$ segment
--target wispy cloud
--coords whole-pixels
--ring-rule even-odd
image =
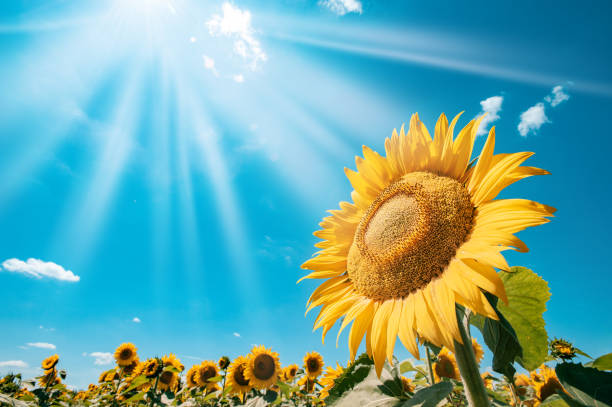
[[[249,10],[239,8],[229,2],[225,2],[222,6],[222,15],[216,14],[207,22],[206,25],[211,36],[224,36],[233,39],[233,51],[247,61],[251,69],[255,70],[260,63],[267,61],[267,56],[263,50],[259,41],[255,36],[255,32],[251,22],[251,14]]]
[[[243,75],[241,74],[235,74],[237,75],[233,75],[233,80],[238,83],[243,83],[244,81],[245,80]]]
[[[137,317],[135,317],[131,320],[135,323],[140,323],[141,321],[141,319]]]
[[[215,76],[219,77],[219,74],[215,66],[215,62],[213,58],[206,55],[203,55],[203,59],[204,67],[212,72]]]
[[[52,262],[47,262],[37,259],[31,258],[24,262],[24,261],[15,258],[11,258],[2,262],[2,268],[6,271],[26,274],[26,275],[38,278],[48,277],[59,280],[71,282],[77,282],[81,279],[71,271],[65,269],[61,266]]]
[[[482,121],[478,130],[477,133],[478,136],[487,134],[489,130],[490,125],[501,117],[497,114],[501,111],[503,100],[503,96],[492,96],[480,102],[481,107],[481,111],[477,116],[481,116],[486,113],[487,114]]]
[[[518,127],[519,134],[524,137],[530,134],[535,134],[540,129],[543,124],[550,122],[546,116],[545,107],[544,103],[540,102],[533,106],[532,106],[520,115],[520,121]]]
[[[558,85],[558,86],[553,87],[550,94],[544,97],[544,102],[539,102],[529,108],[520,115],[520,121],[517,127],[520,135],[525,137],[531,134],[536,134],[544,123],[551,123],[546,113],[546,106],[545,102],[552,108],[554,108],[565,101],[569,100],[570,96],[564,90],[563,86]]]
[[[10,367],[23,368],[27,368],[28,364],[25,362],[21,360],[9,360],[7,361],[0,361],[0,367]]]
[[[329,9],[333,12],[339,15],[344,15],[350,13],[355,13],[362,14],[362,3],[358,0],[320,0],[318,4]]]
[[[52,349],[50,350],[56,349],[56,346],[54,344],[42,342],[32,342],[25,344],[29,347],[44,349]]]
[[[107,352],[94,352],[90,353],[85,353],[84,356],[94,357],[94,364],[97,365],[108,365],[113,363],[113,356],[111,353]]]
[[[552,107],[555,107],[561,103],[565,101],[569,100],[569,96],[564,90],[563,86],[559,85],[553,88],[550,95],[546,96],[545,99]]]
[[[234,331],[233,335],[238,338],[242,337],[241,336],[239,333],[235,332]]]

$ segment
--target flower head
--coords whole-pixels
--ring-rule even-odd
[[[255,389],[266,389],[276,384],[281,371],[279,359],[277,353],[267,349],[263,346],[254,346],[249,356],[249,362],[244,372],[245,377]]]
[[[116,350],[114,354],[114,358],[119,366],[129,366],[132,362],[138,358],[137,352],[137,348],[131,343],[122,343]]]
[[[322,356],[316,352],[310,352],[305,355],[303,359],[305,371],[310,378],[315,379],[322,373],[324,364]]]

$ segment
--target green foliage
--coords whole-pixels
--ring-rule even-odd
[[[585,406],[592,407],[612,407],[612,372],[601,371],[594,368],[586,367],[576,363],[561,363],[556,366],[555,370],[559,380],[565,389],[576,401]]]
[[[599,357],[591,362],[587,363],[585,366],[591,367],[595,368],[599,370],[606,371],[612,370],[612,353],[610,353]]]
[[[548,352],[548,341],[543,314],[546,310],[546,303],[551,296],[547,282],[532,271],[524,267],[512,267],[510,272],[500,271],[500,277],[504,283],[508,299],[508,305],[501,303],[497,305],[499,310],[511,325],[515,332],[522,349],[522,355],[517,357],[517,361],[526,369],[530,371],[535,369],[546,360]]]
[[[373,362],[365,352],[357,358],[339,377],[335,379],[335,384],[329,393],[329,395],[326,400],[327,404],[330,404],[341,397],[346,392],[352,389],[367,377],[373,365]]]
[[[443,381],[428,387],[427,387],[417,391],[411,399],[407,400],[402,403],[397,405],[397,407],[436,407],[438,403],[450,394],[453,390],[453,385],[447,381]]]

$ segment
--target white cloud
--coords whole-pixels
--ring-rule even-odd
[[[526,137],[529,133],[535,134],[540,128],[544,124],[550,122],[546,114],[545,109],[545,105],[540,102],[533,106],[528,109],[520,115],[520,122],[518,126],[518,130],[521,136]]]
[[[320,0],[319,5],[326,7],[335,13],[341,16],[350,13],[355,13],[362,14],[362,3],[358,0]]]
[[[206,55],[203,55],[204,67],[207,69],[212,71],[214,75],[218,77],[219,75],[218,71],[216,70],[215,63],[214,59]]]
[[[27,346],[30,347],[38,348],[43,349],[52,349],[50,350],[56,349],[56,346],[54,344],[42,342],[35,342],[31,343],[27,343]]]
[[[558,85],[553,88],[550,95],[546,96],[545,99],[553,108],[565,101],[569,100],[570,96],[565,92],[563,86]]]
[[[108,365],[112,363],[113,363],[113,359],[114,359],[112,354],[108,352],[93,352],[88,354],[86,353],[85,352],[84,356],[89,356],[94,358],[94,364],[97,365]]]
[[[190,41],[191,43],[195,43],[197,40],[197,38],[193,36],[191,38],[190,36]]]
[[[236,337],[240,338],[241,336],[239,333],[235,332],[232,334]]]
[[[486,113],[488,113],[483,119],[477,132],[478,136],[487,134],[489,130],[489,125],[501,117],[497,114],[501,111],[503,100],[503,96],[492,96],[480,102],[482,110],[477,116],[481,116]]]
[[[140,318],[136,317],[135,317],[131,320],[136,323],[140,323],[141,322]]]
[[[7,271],[22,273],[33,277],[40,278],[47,277],[70,282],[78,282],[81,278],[75,275],[71,270],[66,270],[61,266],[52,262],[45,262],[41,260],[32,258],[29,259],[25,262],[16,258],[12,258],[2,262],[2,268]]]
[[[241,74],[235,74],[237,75],[233,75],[233,80],[238,83],[243,83],[244,81],[244,76]]]
[[[25,368],[29,367],[27,363],[21,360],[11,360],[7,361],[0,361],[0,367],[10,367]]]
[[[250,69],[255,70],[260,62],[265,62],[267,57],[260,44],[259,40],[255,38],[255,31],[251,24],[251,14],[249,10],[239,8],[226,1],[222,6],[222,15],[216,14],[206,23],[210,36],[224,36],[233,39],[233,51],[249,62]]]

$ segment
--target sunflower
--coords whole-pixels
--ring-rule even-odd
[[[170,365],[174,367],[181,372],[184,370],[184,366],[180,361],[173,353],[170,354],[162,357],[162,359],[164,366],[168,366]]]
[[[437,362],[433,363],[433,369],[434,377],[436,382],[440,381],[441,378],[448,378],[457,380],[461,380],[460,375],[455,357],[453,353],[449,351],[446,347],[443,347],[439,353],[437,357]]]
[[[308,375],[306,375],[299,379],[297,384],[302,387],[303,391],[307,392],[305,393],[310,393],[314,390],[315,386],[315,379],[310,378]]]
[[[322,356],[316,352],[310,352],[305,355],[303,359],[305,371],[308,376],[314,379],[322,373],[324,364]]]
[[[315,328],[323,327],[323,338],[338,319],[343,318],[339,334],[352,321],[348,344],[352,361],[365,334],[367,351],[373,359],[379,376],[386,356],[391,363],[397,335],[412,355],[419,358],[416,338],[454,350],[454,340],[461,343],[455,308],[457,303],[489,318],[498,318],[480,288],[507,302],[504,285],[494,269],[510,270],[501,252],[508,249],[526,252],[527,246],[513,234],[527,227],[547,223],[555,208],[524,199],[493,200],[500,191],[514,182],[529,176],[548,173],[542,169],[520,166],[533,153],[493,154],[496,134],[492,128],[477,162],[470,163],[476,133],[482,118],[471,121],[453,140],[453,133],[459,114],[450,125],[442,114],[436,125],[433,139],[416,114],[411,119],[409,131],[394,132],[385,142],[386,158],[364,146],[364,159],[356,157],[357,172],[346,168],[345,172],[353,187],[352,203],[344,202],[319,224],[324,228],[313,234],[323,240],[315,245],[322,250],[301,266],[313,272],[302,278],[326,279],[308,299],[308,310],[320,305],[321,310],[315,322]]]
[[[295,364],[293,364],[288,366],[283,369],[285,380],[286,381],[291,381],[294,379],[297,374],[299,367]]]
[[[335,385],[335,381],[338,377],[344,373],[344,368],[337,363],[337,365],[335,369],[328,365],[319,383],[323,388],[321,389],[319,398],[323,399],[329,396],[329,392],[333,387]]]
[[[218,365],[221,370],[225,370],[230,365],[230,361],[229,357],[225,356],[222,356],[218,361]]]
[[[164,370],[160,375],[158,381],[158,389],[162,391],[171,390],[171,391],[175,390],[179,380],[179,375],[175,372]]]
[[[151,358],[146,361],[144,366],[143,373],[146,376],[150,378],[151,377],[155,377],[161,370],[161,365],[158,359],[156,358]]]
[[[414,392],[416,388],[411,379],[403,376],[401,376],[402,386],[404,392],[414,393],[412,392]]]
[[[531,384],[530,378],[526,375],[524,374],[520,374],[518,375],[517,375],[514,381],[515,387],[517,392],[520,396],[524,396],[526,394],[528,386]]]
[[[558,389],[565,392],[565,390],[558,379],[554,370],[543,364],[540,366],[539,371],[535,376],[541,380],[531,382],[535,393],[534,407],[536,407],[542,403],[546,398],[557,393]]]
[[[249,356],[249,362],[244,372],[245,377],[251,384],[255,388],[260,390],[268,388],[277,383],[280,372],[280,364],[278,354],[267,349],[263,346],[253,347]]]
[[[50,373],[47,373],[42,376],[38,377],[40,387],[45,387],[50,386],[54,384],[60,378],[56,376],[56,372],[54,369],[50,369]]]
[[[138,355],[130,364],[124,367],[124,371],[125,375],[130,376],[134,376],[135,378],[134,372],[135,374],[136,370],[140,364],[140,359],[139,361]]]
[[[57,364],[59,360],[59,355],[55,354],[43,360],[41,364],[42,368],[45,370],[53,369]]]
[[[482,348],[478,343],[475,338],[472,338],[472,346],[475,357],[477,364],[479,364],[484,356],[484,352]]]
[[[571,343],[563,339],[555,339],[550,342],[549,346],[551,355],[556,358],[559,358],[565,361],[572,359],[576,357],[576,348],[573,347]]]
[[[486,389],[493,390],[493,381],[491,373],[487,372],[480,374]]]
[[[186,375],[186,383],[187,387],[191,388],[198,387],[197,378],[198,380],[198,365],[193,365],[188,371]]]
[[[136,351],[137,353],[137,348],[131,343],[122,343],[116,350],[114,354],[114,358],[119,366],[128,366],[138,357]]]
[[[249,362],[247,358],[243,356],[239,356],[239,357],[235,359],[229,367],[226,379],[227,381],[227,385],[231,387],[232,393],[236,394],[238,393],[243,394],[249,391],[252,387],[250,382],[246,376],[245,371]]]
[[[197,371],[198,373],[196,377],[196,381],[200,387],[211,387],[215,385],[215,382],[208,381],[218,375],[218,370],[217,366],[214,361],[204,361],[198,366]]]

